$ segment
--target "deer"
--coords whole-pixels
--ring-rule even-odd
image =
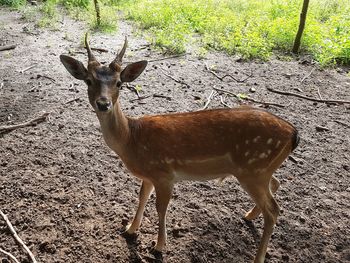
[[[144,60],[128,64],[123,69],[122,62],[128,44],[126,36],[123,46],[114,59],[108,66],[101,64],[92,53],[86,33],[85,42],[88,57],[87,68],[82,62],[64,54],[60,55],[60,60],[69,73],[76,79],[84,81],[87,85],[89,101],[98,118],[105,144],[117,154],[130,172],[135,176],[142,180],[139,196],[139,204],[133,219],[124,232],[129,235],[134,235],[141,225],[146,204],[151,194],[155,190],[158,221],[158,237],[152,252],[164,252],[167,238],[166,223],[167,210],[175,184],[183,180],[199,181],[221,179],[234,175],[242,187],[249,195],[256,205],[243,216],[247,220],[254,220],[262,214],[264,221],[262,236],[253,263],[264,263],[267,249],[280,209],[274,197],[280,185],[279,181],[273,174],[297,146],[300,138],[297,129],[289,122],[265,110],[249,106],[157,115],[146,115],[138,118],[124,115],[119,102],[119,95],[122,84],[134,81],[144,71],[148,62]]]

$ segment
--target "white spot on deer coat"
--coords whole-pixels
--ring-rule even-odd
[[[175,160],[171,158],[167,158],[166,156],[165,161],[168,165],[169,164],[173,163]]]
[[[272,143],[273,141],[272,137],[271,139],[270,137],[267,141],[267,143],[268,145]]]
[[[257,141],[260,140],[261,136],[258,136],[254,138],[253,141],[255,143],[259,142]]]
[[[276,144],[276,147],[274,148],[278,148],[280,146],[281,142],[282,141],[278,141]]]
[[[261,159],[267,158],[268,155],[265,153],[261,153],[259,156],[260,160]]]
[[[251,164],[257,161],[255,158],[251,158],[253,159],[249,159],[247,163],[250,164]]]

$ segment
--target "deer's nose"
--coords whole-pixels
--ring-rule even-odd
[[[106,98],[103,97],[98,99],[97,98],[96,103],[97,107],[99,111],[104,112],[109,110],[110,108],[111,110],[112,103]]]

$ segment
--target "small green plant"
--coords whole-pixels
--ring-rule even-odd
[[[18,8],[26,4],[26,0],[0,0],[0,5],[2,5],[9,6],[14,8]]]
[[[33,6],[27,6],[21,9],[22,11],[21,13],[22,17],[20,17],[26,21],[31,22],[32,22],[36,21],[37,17],[38,10],[37,7]]]
[[[56,7],[57,1],[55,0],[47,0],[44,4],[39,6],[39,10],[41,14],[41,18],[38,20],[37,25],[40,27],[48,27],[54,29],[56,29],[57,23],[59,18],[58,13]]]
[[[89,24],[92,29],[104,32],[109,33],[115,32],[117,29],[117,13],[116,8],[104,6],[105,5],[101,5],[100,8],[100,21],[98,22],[94,8],[92,7],[89,8],[89,14],[90,20]]]
[[[88,9],[87,8],[90,6],[91,2],[90,0],[59,0],[59,2],[69,9],[72,8],[76,7]]]

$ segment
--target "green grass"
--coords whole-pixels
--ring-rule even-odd
[[[117,31],[117,10],[123,10],[126,18],[135,21],[150,40],[165,52],[176,53],[186,52],[187,46],[192,45],[197,46],[199,55],[203,56],[207,50],[213,49],[225,52],[229,54],[238,54],[247,59],[258,59],[267,60],[277,51],[280,57],[286,57],[290,55],[299,22],[299,16],[303,0],[198,0],[194,1],[182,0],[99,0],[101,9],[101,24],[97,25],[95,12],[92,0],[48,0],[39,6],[42,15],[38,26],[49,26],[57,20],[58,16],[55,6],[59,4],[65,7],[73,18],[88,21],[91,29],[107,32]],[[350,0],[319,0],[310,2],[309,11],[300,52],[304,54],[310,54],[322,66],[329,66],[337,64],[350,65]],[[25,4],[25,0],[0,0],[0,4],[17,7]],[[28,17],[32,16],[32,11],[28,11]]]
[[[116,2],[125,12],[127,18],[135,21],[144,29],[151,33],[154,44],[162,47],[168,51],[178,53],[185,52],[187,44],[200,36],[199,44],[205,48],[219,50],[232,54],[241,54],[244,58],[253,59],[251,58],[268,59],[276,50],[287,53],[291,50],[299,22],[299,14],[303,0],[198,0],[194,1],[182,0],[125,0]],[[318,0],[310,3],[306,26],[302,41],[301,52],[310,54],[323,66],[331,65],[336,63],[350,65],[350,0]]]
[[[26,3],[26,0],[0,0],[0,5],[9,6],[13,8],[18,8],[22,6]]]
[[[93,6],[93,1],[87,0],[59,0],[60,4],[64,6],[67,9],[70,16],[77,20],[82,20],[87,22],[92,30],[100,31],[108,33],[116,32],[117,28],[118,22],[117,11],[117,7],[113,6],[117,3],[111,3],[111,1],[104,1],[100,0],[100,8],[101,22],[98,26],[97,22],[94,5]]]

